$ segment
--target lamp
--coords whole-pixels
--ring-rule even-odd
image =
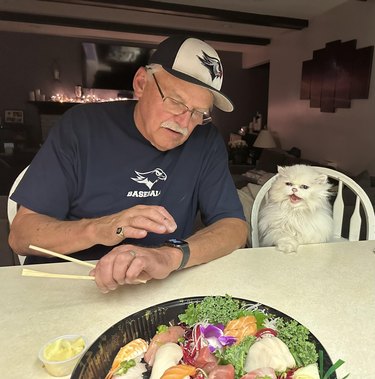
[[[260,148],[275,148],[276,146],[275,140],[274,139],[271,133],[268,129],[262,129],[259,134],[253,145],[253,147]]]

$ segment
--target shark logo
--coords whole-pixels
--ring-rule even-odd
[[[159,168],[154,169],[154,170],[146,172],[142,172],[134,171],[137,175],[137,177],[131,179],[138,183],[143,183],[151,190],[155,183],[161,180],[164,181],[167,179],[167,176],[163,170]]]
[[[212,81],[217,78],[222,78],[223,74],[222,66],[220,61],[218,58],[212,57],[207,54],[202,50],[203,57],[201,57],[197,55],[198,59],[201,61],[202,65],[208,69],[211,77]]]

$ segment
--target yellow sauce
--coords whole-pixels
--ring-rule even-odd
[[[80,353],[85,347],[84,341],[82,337],[77,337],[79,338],[73,340],[63,339],[59,339],[47,345],[44,350],[43,354],[45,359],[49,361],[64,361],[73,357]]]

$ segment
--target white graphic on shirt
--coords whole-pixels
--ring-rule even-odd
[[[148,191],[128,191],[127,196],[128,197],[146,198],[147,197],[158,197],[161,193],[161,191],[159,190],[152,190]]]
[[[167,176],[163,170],[159,168],[154,169],[154,170],[146,172],[140,172],[136,171],[134,172],[138,175],[137,176],[136,178],[130,178],[133,180],[138,183],[143,183],[151,190],[155,183],[161,180],[164,181],[167,179]]]

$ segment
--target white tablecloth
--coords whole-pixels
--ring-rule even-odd
[[[226,294],[259,302],[274,308],[296,319],[307,327],[320,341],[328,352],[333,362],[340,358],[347,362],[338,370],[339,378],[350,372],[352,378],[375,378],[375,253],[375,241],[363,241],[301,246],[297,254],[285,255],[272,248],[240,249],[225,257],[206,264],[174,273],[166,279],[135,286],[124,286],[113,292],[104,295],[98,291],[93,281],[54,279],[26,277],[21,276],[22,266],[0,268],[1,295],[0,302],[0,370],[2,379],[19,378],[37,379],[50,378],[37,358],[38,350],[48,340],[56,336],[67,334],[84,334],[92,342],[113,324],[127,316],[146,307],[166,301],[182,297]],[[88,274],[86,268],[69,263],[28,266],[28,268],[61,273]]]

